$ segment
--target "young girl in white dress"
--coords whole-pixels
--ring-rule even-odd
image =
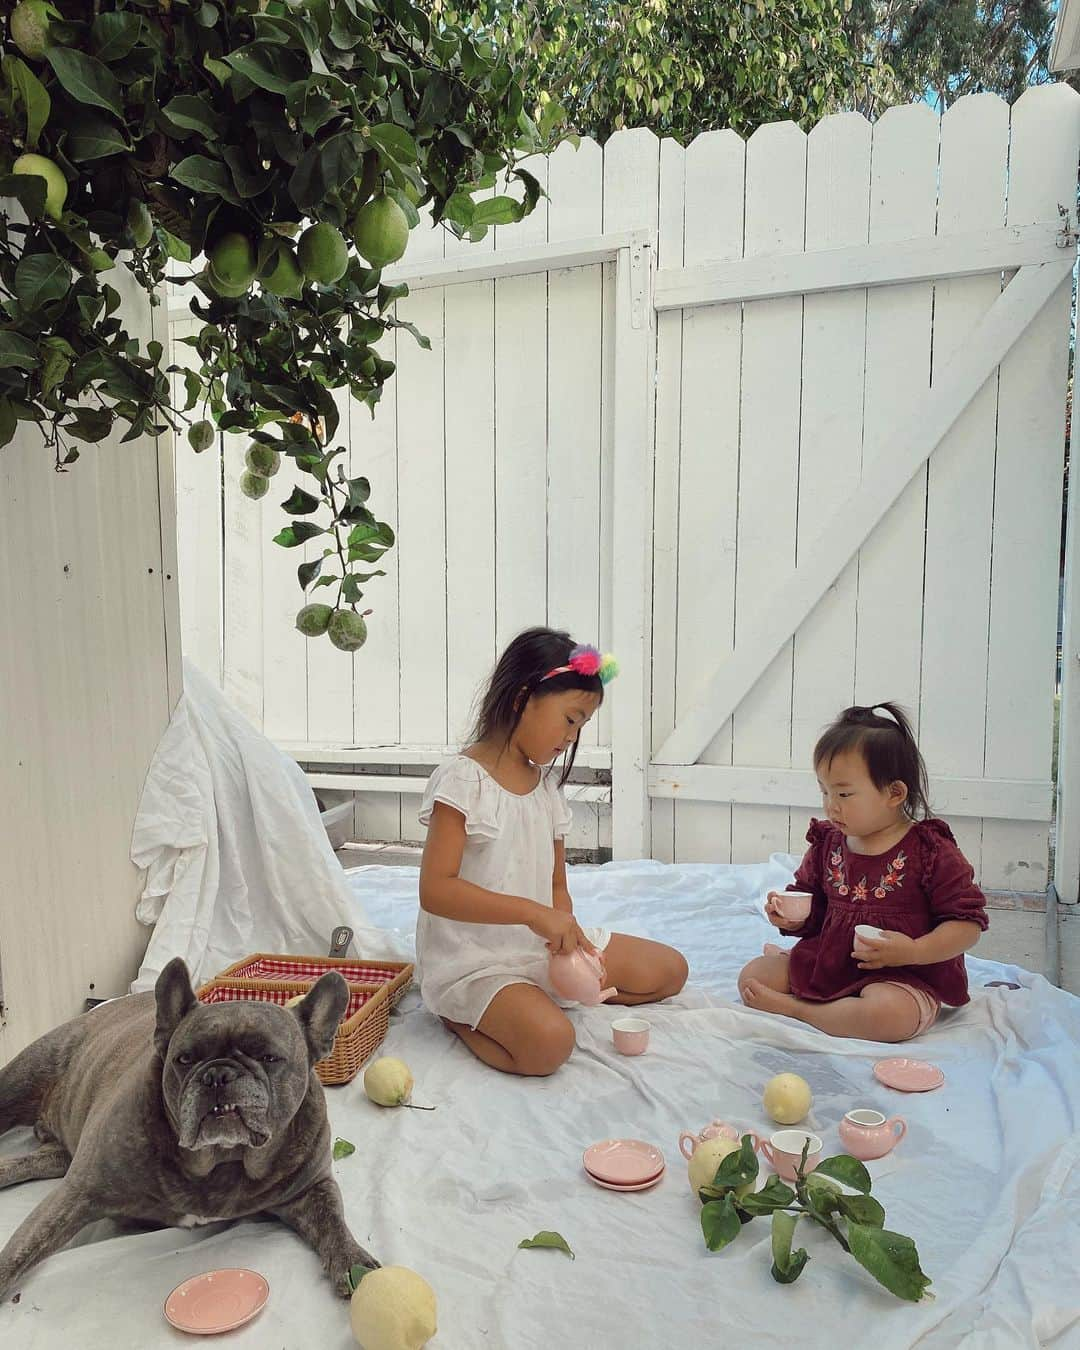
[[[470,745],[433,771],[418,818],[428,829],[420,877],[420,914],[417,931],[417,971],[424,1003],[484,1062],[507,1073],[550,1075],[570,1056],[575,1044],[574,1030],[548,980],[548,956],[581,948],[602,953],[606,984],[617,987],[616,1003],[641,1004],[674,996],[684,986],[688,968],[681,954],[661,943],[577,925],[567,884],[564,842],[573,820],[561,788],[572,770],[579,733],[601,705],[605,685],[618,668],[593,647],[577,646],[566,632],[534,627],[515,638],[501,656],[484,695]]]

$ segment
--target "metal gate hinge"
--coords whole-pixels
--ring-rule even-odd
[[[1059,248],[1075,248],[1080,240],[1080,227],[1073,224],[1071,213],[1068,208],[1059,203],[1058,208],[1061,225],[1056,237],[1056,243]]]
[[[639,330],[647,324],[646,309],[648,298],[649,269],[651,254],[647,243],[636,242],[629,245],[631,308],[631,327]]]

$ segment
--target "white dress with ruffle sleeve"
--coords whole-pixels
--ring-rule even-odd
[[[527,794],[515,794],[504,788],[475,760],[460,753],[436,768],[427,784],[418,819],[427,827],[437,800],[463,814],[467,836],[458,876],[488,890],[551,905],[555,839],[564,838],[572,827],[572,813],[554,775],[543,771],[536,787]],[[545,942],[525,926],[469,923],[433,915],[421,909],[417,929],[417,974],[424,1003],[435,1014],[475,1029],[495,994],[512,983],[532,983],[545,991],[561,1006],[573,1006],[557,996],[548,981],[548,950]],[[601,950],[611,937],[607,929],[585,928],[586,937]]]

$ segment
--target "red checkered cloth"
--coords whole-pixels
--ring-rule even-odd
[[[208,1004],[235,1001],[268,1001],[283,1006],[289,999],[297,996],[293,991],[268,989],[235,989],[219,986],[206,988],[199,995],[200,1001]],[[377,996],[380,991],[351,988],[349,1002],[343,1020],[354,1015],[371,999]]]
[[[337,970],[352,984],[381,984],[393,980],[400,974],[400,970],[383,966],[368,966],[353,962],[344,962],[340,964],[315,963],[296,958],[272,958],[264,957],[229,972],[227,979],[260,979],[301,981],[316,980],[329,970]]]

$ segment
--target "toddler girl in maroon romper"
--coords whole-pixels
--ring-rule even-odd
[[[799,927],[785,927],[770,892],[765,915],[784,933],[801,939],[789,952],[774,948],[745,967],[739,978],[740,993],[748,1007],[790,1015],[835,1035],[883,1041],[906,1041],[931,1026],[943,1004],[959,1006],[968,1001],[964,955],[987,926],[984,897],[947,824],[928,815],[925,768],[903,711],[893,704],[847,709],[819,741],[813,757],[829,819],[812,821],[807,837],[810,846],[788,890],[813,894],[811,913]],[[855,927],[863,923],[884,931],[869,956],[854,952]]]

